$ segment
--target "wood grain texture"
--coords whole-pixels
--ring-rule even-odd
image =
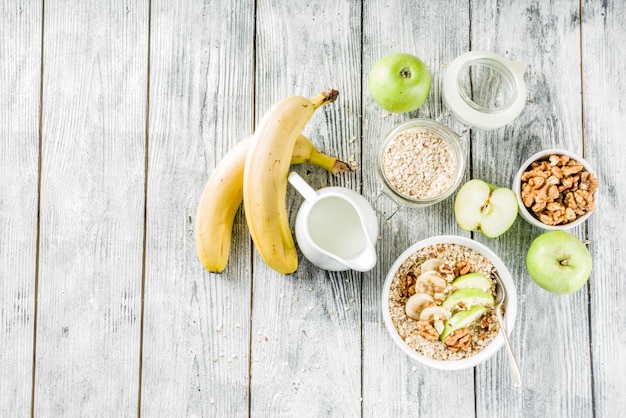
[[[313,266],[300,255],[298,270],[292,275],[280,276],[265,265],[255,252],[253,267],[251,396],[251,415],[256,416],[359,416],[361,399],[360,346],[360,274],[353,272],[329,273]],[[360,158],[360,142],[350,139],[359,135],[360,81],[358,75],[360,55],[360,4],[353,2],[332,2],[328,1],[298,2],[261,1],[257,3],[257,28],[256,115],[257,121],[274,102],[291,95],[312,96],[327,88],[336,88],[340,93],[337,101],[318,110],[304,130],[304,134],[325,151],[346,160],[352,155],[357,162]],[[342,184],[358,190],[357,173],[331,180],[317,168],[297,167],[299,171],[315,189],[332,184]],[[292,227],[301,199],[290,186],[287,198]]]
[[[140,331],[144,197],[148,13],[147,2],[124,4],[87,3],[78,1],[48,1],[45,6],[44,61],[42,124],[41,225],[37,337],[34,416],[130,416],[137,413],[138,376]]]
[[[248,400],[250,329],[250,246],[244,218],[239,215],[235,222],[231,258],[226,270],[220,275],[205,272],[196,254],[194,230],[197,204],[208,177],[223,155],[236,143],[250,135],[253,126],[254,8],[252,3],[153,1],[151,25],[150,100],[146,263],[145,313],[141,411],[147,416],[246,416],[248,411]]]
[[[31,406],[33,350],[36,268],[39,137],[39,109],[41,65],[41,3],[37,1],[3,3],[0,7],[0,102],[0,416],[28,416]]]
[[[485,16],[472,22],[472,47],[477,50],[484,49],[493,51],[524,64],[528,101],[520,116],[506,127],[487,132],[478,130],[472,131],[472,177],[483,179],[490,183],[511,187],[513,177],[521,164],[535,152],[549,148],[564,148],[577,153],[582,153],[580,26],[578,1],[540,2],[494,2],[473,3],[472,16]],[[511,230],[494,240],[476,234],[475,238],[499,254],[515,278],[519,303],[517,324],[511,337],[522,373],[524,391],[516,391],[511,388],[506,355],[503,349],[493,362],[477,368],[477,386],[486,390],[477,391],[477,414],[508,416],[538,415],[591,416],[592,404],[588,317],[586,310],[588,299],[586,290],[567,296],[554,295],[539,288],[529,277],[525,265],[526,251],[533,239],[543,231],[530,226],[519,217]],[[572,231],[584,239],[584,230]],[[554,390],[555,387],[568,387],[567,391]]]
[[[625,372],[626,287],[620,275],[626,268],[620,235],[626,224],[623,142],[626,88],[623,51],[626,46],[625,5],[618,0],[505,0],[430,2],[403,0],[347,2],[316,0],[309,2],[262,0],[256,2],[144,0],[139,2],[20,0],[0,3],[0,416],[147,416],[213,416],[470,417],[619,416],[626,407]],[[556,296],[535,286],[525,268],[526,249],[541,232],[520,219],[502,237],[490,239],[460,230],[453,217],[453,197],[429,208],[402,210],[389,219],[396,206],[380,194],[375,162],[379,145],[390,128],[412,117],[438,118],[445,112],[440,85],[447,64],[465,51],[484,48],[525,64],[528,102],[518,119],[495,131],[470,130],[467,139],[465,179],[479,178],[508,187],[518,166],[533,152],[556,146],[583,154],[596,170],[601,185],[598,209],[584,226],[571,231],[589,244],[595,266],[588,286],[570,296]],[[267,267],[252,247],[243,211],[236,216],[230,262],[223,274],[207,274],[197,259],[194,234],[196,207],[206,181],[223,154],[253,131],[256,122],[274,102],[289,95],[311,96],[328,87],[340,90],[338,101],[317,111],[303,132],[324,152],[355,163],[356,172],[334,177],[315,166],[293,166],[315,189],[338,184],[362,193],[379,212],[378,264],[371,272],[326,272],[301,257],[298,272],[283,277]],[[518,289],[518,320],[510,337],[522,370],[524,389],[512,390],[505,350],[474,369],[446,373],[415,364],[394,344],[385,329],[380,308],[383,282],[394,259],[412,243],[442,233],[469,236],[493,249],[510,269]],[[367,84],[368,69],[381,56],[403,50],[423,58],[434,76],[430,98],[419,110],[406,114],[387,114],[370,97]],[[289,185],[287,203],[292,227],[302,199]],[[460,133],[462,126],[448,116],[442,120]]]
[[[396,125],[413,117],[436,118],[444,112],[440,86],[445,65],[470,48],[469,40],[470,20],[468,1],[458,1],[447,3],[429,3],[406,1],[392,2],[364,2],[363,27],[363,154],[364,193],[369,196],[378,194],[379,184],[375,167],[376,154],[386,134]],[[363,285],[363,416],[458,416],[458,405],[464,405],[464,414],[474,410],[474,374],[472,369],[453,373],[430,369],[413,361],[394,344],[384,326],[381,309],[381,295],[384,281],[393,261],[410,245],[428,237],[445,234],[468,235],[460,230],[454,220],[452,198],[438,204],[425,208],[406,208],[386,222],[381,216],[381,239],[379,243],[379,262],[375,269],[365,275]],[[376,105],[369,95],[366,82],[369,70],[379,58],[394,52],[406,52],[420,57],[431,70],[433,81],[430,97],[421,108],[408,114],[389,114]],[[393,213],[394,207],[386,197],[381,197],[376,206],[387,213]],[[452,395],[455,402],[449,402]]]
[[[625,251],[623,233],[626,222],[626,184],[624,180],[626,161],[623,151],[623,134],[626,130],[626,84],[624,77],[626,70],[623,54],[626,31],[625,21],[626,9],[624,2],[598,2],[584,1],[582,11],[582,47],[584,131],[584,145],[585,157],[597,172],[601,188],[598,211],[587,221],[588,237],[594,265],[589,287],[590,295],[590,343],[592,356],[594,405],[596,416],[620,416],[626,408],[626,393],[623,383],[623,377],[626,373],[626,360],[625,355],[626,337],[621,330],[626,329],[626,314],[622,307],[626,306],[626,286],[621,273],[626,270]]]

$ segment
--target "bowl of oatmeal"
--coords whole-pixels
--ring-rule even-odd
[[[577,226],[584,222],[595,209],[598,195],[598,180],[589,163],[583,158],[569,151],[562,149],[547,149],[534,154],[523,163],[516,175],[513,182],[513,189],[517,196],[520,215],[530,224],[546,230],[566,230]]]
[[[450,196],[460,184],[464,169],[464,156],[458,135],[445,125],[435,120],[423,119],[412,119],[397,126],[387,135],[378,152],[377,169],[384,193],[399,204],[414,207],[425,207],[439,202]]]
[[[456,236],[436,236],[418,242],[407,249],[398,257],[390,269],[384,284],[382,296],[382,310],[385,325],[392,339],[400,349],[417,362],[433,368],[448,370],[459,370],[476,366],[493,356],[505,343],[497,320],[495,300],[497,284],[492,272],[497,271],[506,290],[507,299],[503,307],[504,318],[509,334],[514,326],[517,309],[516,289],[510,273],[500,258],[487,247],[472,239]]]

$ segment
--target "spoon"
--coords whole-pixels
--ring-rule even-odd
[[[496,297],[495,301],[496,305],[496,314],[504,340],[507,353],[510,370],[514,388],[520,388],[522,385],[521,374],[509,341],[508,334],[502,313],[501,308],[506,299],[506,291],[500,278],[496,270],[494,270],[493,274],[497,282]]]

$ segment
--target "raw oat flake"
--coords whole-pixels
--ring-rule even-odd
[[[399,193],[413,199],[428,199],[436,197],[445,192],[453,183],[457,162],[452,148],[441,136],[427,129],[421,128],[411,128],[397,134],[389,143],[384,151],[382,167],[385,176],[390,185]]]

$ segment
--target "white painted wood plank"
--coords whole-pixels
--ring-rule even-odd
[[[577,1],[568,1],[527,3],[493,2],[473,3],[472,15],[483,17],[473,20],[472,45],[474,49],[488,49],[525,64],[528,102],[519,117],[506,127],[488,132],[473,129],[472,142],[473,176],[495,184],[511,187],[513,177],[521,164],[533,153],[545,148],[564,148],[574,152],[582,152],[582,133],[580,83],[580,35],[579,6]],[[521,368],[524,387],[520,392],[511,387],[506,355],[503,349],[493,362],[477,369],[477,400],[477,415],[522,416],[589,416],[593,415],[589,345],[588,300],[586,288],[570,296],[555,295],[540,288],[529,278],[525,265],[526,252],[533,239],[544,231],[530,226],[519,217],[516,223],[507,233],[495,239],[486,238],[476,233],[476,239],[491,247],[510,268],[517,286],[518,306],[518,320],[511,339]],[[572,231],[584,240],[584,230]]]
[[[41,2],[37,1],[5,2],[0,7],[0,345],[0,416],[28,416],[31,405],[36,267],[38,183],[40,72],[41,66]]]
[[[34,411],[35,416],[131,416],[137,413],[139,370],[142,266],[144,215],[145,145],[148,25],[148,1],[129,4],[113,3],[87,3],[79,1],[46,1],[45,12],[42,136],[41,219],[36,365]]]
[[[393,261],[410,245],[422,239],[442,234],[468,235],[458,228],[453,217],[453,199],[448,200],[427,208],[406,209],[396,214],[387,223],[381,217],[381,235],[378,266],[371,272],[365,275],[363,285],[363,416],[459,416],[459,405],[463,405],[462,415],[472,415],[474,410],[474,374],[472,369],[451,373],[428,368],[413,361],[393,343],[384,326],[381,309],[381,294],[384,281]],[[394,52],[406,52],[420,57],[430,68],[433,78],[433,84],[429,98],[422,108],[408,114],[388,114],[371,99],[365,80],[363,86],[363,138],[364,160],[362,169],[366,194],[373,195],[379,188],[375,165],[376,154],[385,135],[396,125],[414,117],[435,118],[443,114],[440,84],[446,64],[469,49],[470,16],[468,3],[464,1],[447,2],[443,3],[402,1],[388,2],[364,2],[363,76],[366,81],[370,67],[381,57]],[[389,214],[396,207],[385,197],[381,197],[379,206]]]
[[[581,87],[579,7],[576,2],[464,2],[442,5],[403,1],[333,4],[320,1],[308,4],[266,1],[256,5],[258,35],[255,39],[254,4],[152,2],[152,35],[143,382],[139,406],[140,330],[148,31],[148,1],[139,5],[46,1],[44,48],[43,143],[40,279],[35,398],[35,415],[74,416],[135,415],[138,407],[148,416],[248,416],[280,415],[403,416],[458,416],[458,404],[476,416],[615,416],[626,407],[622,388],[625,317],[618,307],[624,305],[620,233],[624,225],[624,159],[618,151],[624,126],[624,6],[615,2],[583,2]],[[471,47],[491,49],[528,64],[529,102],[519,119],[501,131],[472,133],[472,175],[506,186],[518,164],[535,150],[555,145],[585,153],[605,185],[599,210],[586,226],[573,231],[582,238],[588,235],[595,265],[589,288],[571,296],[557,297],[535,287],[524,267],[525,249],[539,232],[519,220],[505,236],[494,240],[474,236],[500,254],[516,278],[521,315],[512,337],[527,387],[518,393],[511,390],[504,351],[474,371],[446,374],[415,365],[394,346],[383,327],[379,308],[382,282],[394,258],[412,242],[441,233],[465,234],[454,223],[451,200],[428,209],[410,210],[380,222],[379,264],[371,273],[325,273],[302,258],[299,273],[284,278],[267,269],[252,251],[242,213],[236,219],[232,262],[222,276],[205,273],[196,259],[193,233],[196,204],[206,180],[223,153],[253,130],[255,105],[257,120],[273,102],[289,94],[311,94],[331,86],[341,91],[338,103],[319,111],[305,132],[326,152],[359,162],[358,172],[334,179],[315,167],[295,168],[315,187],[340,184],[362,192],[370,201],[377,191],[373,156],[386,130],[411,116],[435,117],[442,112],[438,82],[445,64]],[[30,408],[35,289],[41,1],[0,5],[0,368],[0,416],[28,415]],[[366,73],[378,56],[401,49],[423,57],[435,74],[435,84],[427,105],[410,115],[387,115],[368,97]],[[293,222],[301,198],[290,190],[289,207]]]
[[[196,208],[206,181],[216,165],[228,150],[251,133],[253,125],[254,9],[252,2],[178,1],[153,1],[151,24],[150,97],[145,309],[141,411],[147,416],[247,416],[248,400],[250,329],[250,239],[242,215],[236,217],[230,263],[222,274],[206,273],[196,255],[195,238]]]
[[[626,269],[625,248],[623,234],[626,223],[626,183],[624,179],[626,160],[623,151],[623,134],[626,130],[626,83],[624,79],[626,68],[623,52],[626,47],[626,5],[621,1],[595,2],[583,2],[582,16],[583,28],[582,35],[584,126],[584,143],[585,157],[596,170],[600,181],[600,193],[599,210],[588,220],[588,236],[595,267],[590,282],[590,322],[594,386],[593,391],[596,416],[620,416],[626,408],[626,393],[622,378],[626,373],[626,336],[623,331],[626,327],[626,285],[623,279],[623,273]]]
[[[251,393],[251,416],[360,416],[361,395],[360,274],[352,272],[328,273],[312,265],[300,255],[298,270],[293,275],[281,276],[267,267],[255,251],[253,270]],[[257,3],[257,31],[256,114],[257,122],[274,102],[291,95],[312,96],[327,88],[339,89],[339,97],[335,103],[318,110],[304,131],[322,150],[347,160],[352,156],[360,162],[360,141],[350,139],[359,136],[360,82],[360,4],[353,2],[318,1],[308,2],[262,1]],[[315,188],[338,184],[359,191],[360,172],[332,179],[316,167],[296,167],[297,171]],[[302,198],[290,187],[287,198],[292,227]]]

